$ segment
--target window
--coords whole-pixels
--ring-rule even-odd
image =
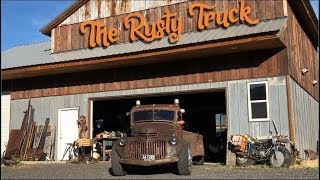
[[[254,82],[252,83],[248,83],[248,101],[249,117],[249,121],[268,121],[269,119],[269,111],[268,92],[268,87],[267,82]]]
[[[158,110],[154,109],[152,110],[138,111],[134,112],[134,122],[152,121],[173,121],[174,119],[174,111],[166,110]]]

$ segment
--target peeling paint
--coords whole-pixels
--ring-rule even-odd
[[[85,16],[84,20],[86,20],[90,18],[90,3],[89,5],[90,1],[86,3],[85,6]]]
[[[98,4],[98,18],[101,18],[101,0],[97,0]]]
[[[89,0],[85,5],[81,7],[72,15],[62,22],[59,26],[73,24],[85,21],[86,20],[91,20],[113,16],[115,16],[138,11],[164,6],[189,1],[187,0]]]
[[[111,16],[115,16],[116,14],[116,10],[117,0],[111,0]]]

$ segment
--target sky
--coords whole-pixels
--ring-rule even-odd
[[[29,0],[20,1],[16,0],[1,0],[1,51],[2,51],[18,46],[40,42],[48,41],[51,39],[38,31],[51,20],[68,7],[72,4],[73,0],[37,0],[33,1]],[[318,18],[319,6],[319,0],[310,0]]]

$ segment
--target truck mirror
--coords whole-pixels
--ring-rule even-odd
[[[180,109],[181,114],[182,113],[185,113],[185,109]]]
[[[126,112],[126,116],[129,116],[130,114],[130,112]]]

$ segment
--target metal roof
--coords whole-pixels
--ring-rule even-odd
[[[225,28],[218,28],[200,31],[190,32],[183,34],[178,42],[174,44],[170,43],[167,36],[153,42],[147,43],[140,41],[122,43],[109,46],[107,48],[101,47],[97,47],[93,49],[83,49],[52,54],[50,49],[51,44],[50,42],[46,42],[28,45],[16,47],[5,51],[1,53],[2,64],[0,69],[5,69],[18,67],[35,65],[52,63],[68,61],[85,59],[89,58],[109,56],[138,52],[182,45],[195,44],[193,43],[205,42],[230,38],[261,33],[278,31],[286,24],[287,18],[281,18],[265,21],[260,21],[256,26],[249,26],[245,24],[236,25]]]

